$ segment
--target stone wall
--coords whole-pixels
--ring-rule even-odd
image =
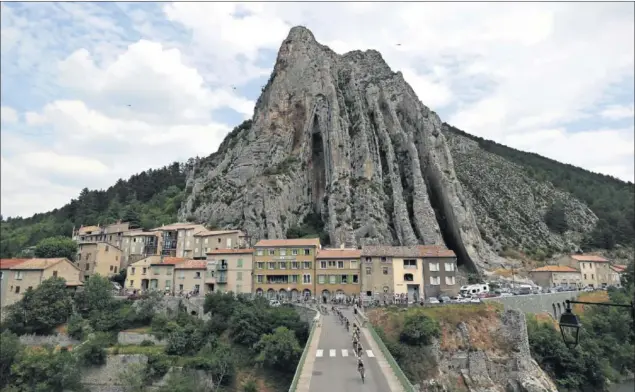
[[[309,307],[305,305],[299,304],[294,304],[294,307],[296,311],[300,316],[301,320],[302,320],[308,323],[312,323],[317,313],[317,311],[315,308]]]
[[[492,301],[502,303],[506,309],[517,309],[525,313],[532,313],[536,314],[545,312],[550,314],[554,317],[558,317],[562,310],[564,310],[564,305],[566,300],[575,300],[578,296],[580,292],[561,292],[559,293],[553,293],[530,295],[524,295],[504,297],[486,298],[485,301]]]
[[[147,356],[138,354],[131,354],[127,355],[118,355],[108,356],[106,364],[102,366],[85,368],[82,372],[82,383],[90,392],[125,392],[122,385],[123,381],[120,376],[125,370],[130,369],[130,365],[139,364],[145,366],[148,360]]]
[[[164,340],[159,340],[154,336],[150,334],[139,333],[133,332],[118,332],[118,343],[122,345],[137,345],[141,344],[144,340],[151,341],[156,345],[165,345],[168,343]]]
[[[66,334],[60,333],[54,335],[23,335],[19,337],[20,342],[27,346],[43,346],[45,345],[60,346],[78,345],[80,342],[72,338]]]

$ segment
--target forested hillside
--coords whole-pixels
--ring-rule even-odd
[[[74,226],[94,224],[108,224],[120,219],[134,223],[143,228],[150,228],[175,221],[181,203],[186,174],[187,165],[176,162],[159,169],[153,169],[134,175],[127,180],[120,180],[106,190],[89,190],[84,188],[77,199],[73,199],[63,207],[49,212],[36,214],[28,218],[13,218],[3,219],[1,224],[0,257],[14,257],[26,247],[32,246],[45,238],[59,235],[70,236]]]
[[[625,182],[610,176],[594,173],[572,165],[564,164],[536,154],[521,151],[464,132],[445,123],[444,131],[453,132],[477,142],[481,148],[489,152],[500,156],[523,167],[529,176],[541,182],[550,181],[555,187],[571,194],[579,200],[587,204],[599,219],[598,223],[595,229],[587,238],[583,246],[589,249],[594,248],[613,249],[616,244],[631,245],[635,244],[635,185],[630,182]]]

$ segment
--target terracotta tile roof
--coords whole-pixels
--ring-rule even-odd
[[[154,262],[150,263],[154,266],[155,265],[174,265],[179,264],[184,262],[189,259],[184,258],[174,257],[166,257],[161,261],[160,257],[159,255],[159,259]]]
[[[241,234],[242,232],[239,230],[219,230],[215,231],[209,230],[203,230],[194,234],[194,236],[205,237],[209,236],[213,236],[229,234],[237,233]]]
[[[317,255],[317,259],[346,259],[355,258],[357,259],[361,257],[361,250],[357,249],[344,249],[332,248],[330,249],[320,249]]]
[[[254,249],[250,248],[246,248],[248,249],[218,249],[212,250],[206,253],[207,254],[223,255],[228,254],[249,254],[253,253]]]
[[[11,268],[19,264],[20,264],[29,259],[11,258],[9,259],[0,259],[0,270],[10,269]]]
[[[78,233],[81,234],[85,234],[88,232],[100,231],[101,229],[101,227],[92,225],[93,226],[87,226],[81,227],[78,229]]]
[[[548,266],[545,266],[534,269],[529,272],[566,272],[579,273],[579,271],[574,268],[566,266],[563,266],[552,265]]]
[[[150,231],[137,230],[133,231],[130,231],[123,233],[123,236],[131,237],[134,236],[153,236],[160,235],[161,231]]]
[[[260,240],[254,247],[294,247],[313,246],[320,247],[320,242],[319,238],[304,238],[302,239],[272,239]]]
[[[195,229],[206,230],[206,229],[203,225],[191,223],[175,223],[171,224],[155,228],[154,228],[150,231],[165,231],[167,230],[172,231],[182,229]]]
[[[32,259],[28,259],[21,263],[11,268],[11,269],[16,270],[42,270],[46,269],[63,261],[68,259],[62,258],[34,258]]]
[[[205,260],[187,260],[181,263],[180,263],[175,266],[175,269],[206,269],[207,265],[207,261]]]
[[[368,246],[363,246],[361,252],[361,256],[398,257],[402,258],[405,257],[417,258],[434,257],[456,257],[454,252],[442,246],[434,245],[397,246],[382,246],[370,245]]]
[[[611,266],[611,270],[612,269],[617,272],[621,273],[625,271],[627,267],[628,266],[624,265],[615,264]]]
[[[570,257],[577,261],[582,262],[597,262],[602,263],[609,262],[609,260],[600,256],[594,255],[581,255],[575,254]]]

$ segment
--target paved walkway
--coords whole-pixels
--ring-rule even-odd
[[[353,352],[352,341],[352,334],[345,329],[336,316],[332,314],[329,306],[329,315],[323,315],[321,322],[321,329],[319,338],[314,344],[317,348],[311,347],[306,355],[314,357],[308,358],[303,370],[312,371],[308,392],[402,392],[400,385],[395,386],[391,368],[386,369],[387,363],[382,354],[376,346],[366,329],[362,328],[361,340],[364,351],[363,357],[366,370],[365,384],[362,382],[357,369],[357,361]],[[354,319],[352,310],[344,310],[345,314],[352,323]],[[314,359],[313,368],[309,369],[309,359]]]

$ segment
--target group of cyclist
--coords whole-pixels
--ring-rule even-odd
[[[359,372],[363,383],[365,376],[365,372],[364,363],[362,358],[363,350],[362,344],[360,338],[360,330],[359,326],[355,323],[353,323],[352,332],[352,336],[353,350],[355,355],[357,359],[357,371]],[[344,325],[347,331],[350,331],[350,322],[348,318],[337,308],[334,305],[331,309],[334,314],[339,318],[340,323]]]

